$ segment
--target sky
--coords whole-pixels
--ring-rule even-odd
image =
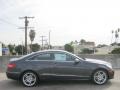
[[[33,19],[29,19],[29,26],[34,28],[36,35],[35,39],[33,43],[37,43],[41,44],[41,40],[40,36],[46,36],[44,40],[48,40],[48,35],[50,30],[51,32],[51,44],[54,45],[63,45],[72,41],[76,40],[81,41],[79,40],[84,39],[88,41],[92,41],[96,43],[97,44],[110,44],[112,35],[111,32],[113,30],[117,30],[120,26],[120,0],[0,0],[0,41],[6,44],[19,44],[24,43],[24,29],[19,29],[19,27],[24,27],[24,19],[19,19],[19,17],[28,16],[32,16],[36,17]],[[28,29],[28,43],[30,43],[29,34],[30,29]],[[114,40],[115,39],[111,40],[114,41]]]

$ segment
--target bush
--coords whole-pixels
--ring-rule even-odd
[[[115,48],[115,49],[111,51],[111,54],[120,54],[120,48]]]
[[[72,46],[69,44],[65,44],[64,48],[65,48],[66,51],[70,52],[74,52],[74,50],[73,46]]]
[[[94,52],[94,50],[91,50],[87,48],[84,48],[81,53],[82,54],[93,54]]]

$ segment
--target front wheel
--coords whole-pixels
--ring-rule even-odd
[[[102,70],[97,70],[93,75],[92,79],[94,83],[98,84],[99,85],[105,84],[108,80],[108,76],[106,71]]]
[[[38,80],[37,75],[35,73],[28,71],[30,72],[25,72],[22,76],[21,80],[23,84],[24,85],[28,87],[32,87],[36,85]]]

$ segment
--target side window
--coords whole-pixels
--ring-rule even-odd
[[[52,60],[53,59],[53,55],[50,53],[42,53],[44,54],[39,54],[30,58],[29,60]]]
[[[57,61],[74,61],[75,59],[76,58],[71,55],[64,53],[54,53],[54,60]]]
[[[54,56],[55,61],[66,61],[66,54],[62,53],[55,53]]]

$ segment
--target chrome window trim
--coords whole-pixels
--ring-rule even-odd
[[[56,52],[60,53],[64,53],[71,56],[75,58],[78,58],[81,62],[82,60],[81,59],[74,55],[70,53],[59,51],[46,51],[48,52],[44,51],[46,52],[38,53],[35,55],[33,55],[25,60],[26,61],[48,61],[61,62],[74,62],[76,60],[70,61],[66,61],[54,60],[28,60],[31,58],[40,54],[45,53],[51,53],[55,54]]]
[[[43,62],[47,61],[56,62],[73,62],[74,64],[74,61],[62,61],[50,60],[24,60],[27,61],[31,61],[29,62],[38,61],[45,61]]]

